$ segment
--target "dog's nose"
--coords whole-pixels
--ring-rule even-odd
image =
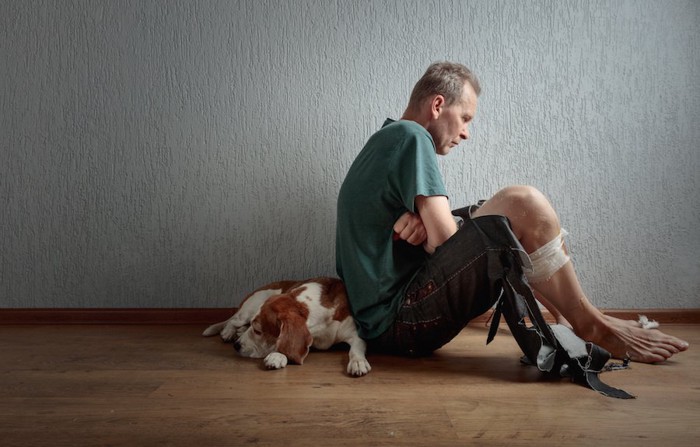
[[[239,341],[235,341],[233,344],[234,349],[238,352],[240,351],[241,347],[241,345]]]

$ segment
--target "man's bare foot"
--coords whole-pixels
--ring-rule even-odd
[[[620,322],[629,326],[632,327],[641,328],[640,324],[638,320],[625,320],[616,318],[606,314],[604,314],[604,317],[613,324],[616,322]]]
[[[661,362],[680,352],[687,350],[689,346],[687,342],[654,329],[642,329],[637,322],[618,319],[610,316],[605,316],[601,328],[592,330],[590,340],[607,350],[616,358],[622,359],[627,358],[637,362],[650,363]]]

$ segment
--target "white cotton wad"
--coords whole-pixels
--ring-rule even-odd
[[[641,328],[646,329],[651,329],[658,328],[660,324],[656,321],[648,319],[649,318],[644,315],[640,315],[637,317],[639,317],[638,321],[637,321]]]

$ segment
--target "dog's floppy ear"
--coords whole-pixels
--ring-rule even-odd
[[[313,342],[313,339],[306,325],[306,319],[296,312],[288,312],[280,316],[280,334],[277,341],[277,351],[285,355],[291,361],[301,365],[309,352],[309,349]]]

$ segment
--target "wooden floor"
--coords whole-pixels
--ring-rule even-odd
[[[248,445],[291,446],[351,446],[564,445],[696,445],[700,436],[700,327],[696,325],[665,325],[666,331],[690,341],[692,349],[663,365],[634,364],[631,370],[604,373],[603,380],[639,396],[634,400],[615,400],[563,380],[547,381],[533,368],[519,364],[519,351],[508,332],[502,329],[493,344],[485,346],[486,328],[469,326],[460,336],[429,359],[410,359],[370,355],[373,371],[363,379],[345,376],[346,351],[312,352],[303,366],[291,366],[279,371],[264,371],[259,360],[237,358],[230,346],[215,338],[201,338],[202,326],[0,326],[0,446],[78,446],[107,445],[140,446],[225,446]]]

